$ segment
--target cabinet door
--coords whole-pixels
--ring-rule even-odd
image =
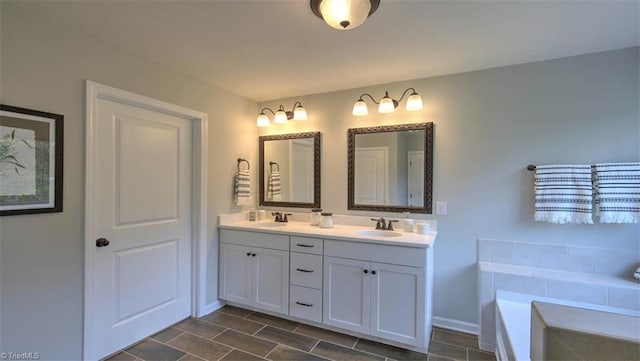
[[[251,292],[252,286],[252,264],[251,249],[248,247],[223,243],[221,243],[220,250],[220,298],[226,300],[248,305],[253,304]]]
[[[258,248],[254,248],[253,251],[257,256],[253,257],[254,265],[254,278],[255,282],[254,289],[255,294],[254,298],[255,306],[270,311],[284,314],[288,314],[289,296],[289,251],[284,251]]]
[[[361,261],[331,257],[324,257],[323,323],[330,325],[364,333],[369,333],[370,308],[370,263]]]
[[[425,269],[376,263],[371,264],[371,335],[416,346],[425,346],[425,313],[426,305],[425,301],[426,275]]]

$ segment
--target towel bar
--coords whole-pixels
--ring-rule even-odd
[[[526,169],[530,171],[535,171],[536,169],[536,165],[531,164],[527,166]],[[591,165],[592,170],[596,167],[592,165],[592,167]]]

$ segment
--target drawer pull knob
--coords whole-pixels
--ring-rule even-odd
[[[312,307],[313,305],[314,304],[309,304],[298,301],[296,301],[296,304],[307,307]]]
[[[310,270],[298,268],[295,270],[302,272],[308,273],[312,273],[313,271],[314,270]]]
[[[252,253],[251,256],[254,257],[256,256],[256,253]]]
[[[246,253],[246,256],[251,256],[251,253],[247,252],[249,253]]]
[[[363,272],[364,274],[368,274],[368,270],[366,269],[364,269]]]
[[[297,246],[301,247],[312,248],[315,246],[313,245],[306,244],[300,243],[298,243]]]
[[[377,271],[373,270],[371,271],[372,275],[375,275],[377,273],[375,272]]]

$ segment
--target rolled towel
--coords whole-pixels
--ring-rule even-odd
[[[640,163],[634,162],[628,163],[615,163],[595,164],[595,171],[596,207],[596,214],[599,218],[600,223],[638,223],[640,220]]]
[[[250,190],[250,175],[249,170],[239,170],[235,178],[235,187],[234,196],[236,205],[240,206],[251,205],[252,202]]]
[[[593,194],[591,165],[537,165],[535,173],[535,211],[534,220],[561,224],[568,223],[593,223],[592,216],[592,200]]]

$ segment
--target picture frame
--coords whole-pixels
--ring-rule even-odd
[[[63,212],[63,145],[64,115],[57,114],[0,104],[0,216],[4,216],[59,212]]]

